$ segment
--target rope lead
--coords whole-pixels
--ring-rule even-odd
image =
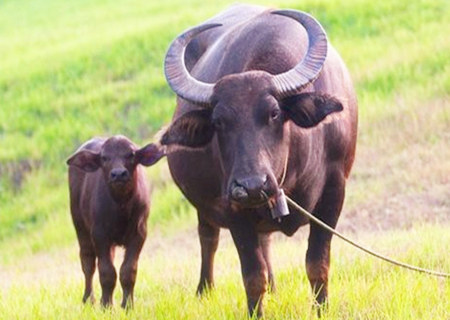
[[[363,251],[376,257],[380,259],[401,267],[412,270],[440,277],[450,278],[450,274],[448,273],[440,272],[417,267],[415,266],[400,262],[394,260],[381,254],[375,252],[360,245],[346,237],[323,222],[308,212],[287,196],[286,197],[289,204],[320,226],[347,242],[358,248]]]

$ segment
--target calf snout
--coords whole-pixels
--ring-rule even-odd
[[[266,197],[264,193],[269,196],[273,193],[270,186],[271,185],[269,177],[266,175],[260,175],[256,176],[248,177],[244,178],[236,179],[232,182],[229,192],[230,199],[244,206],[248,207],[257,206],[262,204],[266,202]]]
[[[130,180],[130,176],[129,171],[125,168],[116,168],[110,171],[110,180],[113,182],[125,182],[129,180]]]

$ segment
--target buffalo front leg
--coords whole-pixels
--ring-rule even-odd
[[[270,248],[271,242],[271,235],[270,233],[267,233],[263,234],[259,234],[259,242],[262,249],[263,254],[265,262],[267,267],[268,273],[268,280],[269,288],[270,292],[274,292],[276,291],[276,287],[271,262],[271,252]]]
[[[92,303],[94,303],[94,298],[92,286],[93,274],[94,276],[96,258],[94,249],[92,245],[89,240],[89,243],[80,246],[80,256],[82,268],[85,278],[85,289],[82,300],[85,304],[88,300]]]
[[[96,244],[96,248],[98,259],[98,266],[100,282],[102,290],[101,303],[103,307],[111,306],[113,304],[112,295],[116,284],[117,276],[113,263],[114,253],[114,246],[107,244]]]
[[[330,262],[330,246],[332,234],[311,221],[310,228],[310,233],[308,241],[308,248],[306,256],[306,270],[313,292],[317,305],[321,307],[326,307],[328,299],[328,274]],[[336,226],[342,207],[345,194],[345,180],[344,175],[339,171],[329,175],[322,195],[314,211],[316,216],[332,228]],[[320,313],[320,307],[318,311]]]
[[[258,318],[262,316],[263,312],[262,302],[267,286],[267,268],[263,253],[262,247],[260,245],[257,232],[252,224],[244,220],[240,220],[233,224],[230,228],[231,233],[239,255],[243,279],[247,297],[247,302],[249,315],[252,316],[256,315]]]
[[[214,285],[213,267],[214,263],[214,257],[218,246],[220,229],[211,225],[202,219],[199,212],[199,218],[198,231],[201,249],[201,265],[200,280],[197,289],[197,295],[201,295],[208,289],[212,288]]]
[[[126,248],[124,260],[120,269],[120,280],[123,291],[123,299],[121,305],[122,308],[132,307],[134,302],[134,288],[136,280],[138,266],[138,262],[139,256],[146,238],[146,234],[139,234],[134,237]]]
[[[85,278],[85,288],[82,300],[85,304],[88,300],[92,303],[94,302],[94,298],[92,286],[92,282],[95,269],[96,256],[94,247],[92,243],[90,234],[84,224],[82,220],[75,217],[73,220],[76,231],[79,244],[80,250],[79,252],[82,270]]]

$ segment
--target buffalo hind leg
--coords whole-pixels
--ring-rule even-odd
[[[252,224],[243,219],[239,219],[239,221],[234,221],[230,229],[232,236],[238,252],[241,265],[241,270],[247,297],[248,312],[251,317],[255,316],[259,318],[263,316],[263,309],[262,305],[264,295],[267,289],[267,268],[261,245],[260,245],[257,232]]]
[[[259,234],[259,242],[262,249],[263,254],[264,258],[267,268],[268,272],[268,276],[269,292],[275,293],[276,289],[275,280],[274,278],[273,271],[271,263],[271,251],[270,247],[271,243],[271,233],[265,233],[263,234]]]
[[[200,241],[201,251],[201,265],[200,280],[197,289],[197,295],[201,296],[203,293],[214,286],[214,278],[213,273],[214,257],[218,246],[220,229],[216,227],[212,226],[201,218],[201,214],[199,212],[199,217],[198,232]]]
[[[121,305],[122,308],[132,307],[134,302],[134,288],[136,280],[138,265],[138,261],[141,250],[145,241],[146,235],[139,234],[134,237],[126,248],[124,260],[120,269],[120,280],[123,291],[123,299]]]
[[[306,256],[306,267],[307,275],[309,279],[318,308],[318,313],[320,317],[321,309],[327,308],[328,298],[328,274],[330,262],[330,247],[332,234],[311,221],[310,226],[310,233],[308,241],[308,248]],[[329,175],[322,195],[315,209],[316,216],[332,228],[336,226],[342,207],[345,194],[345,179],[343,173],[337,171]]]

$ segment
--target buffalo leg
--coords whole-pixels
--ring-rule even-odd
[[[92,284],[93,277],[95,270],[95,265],[96,257],[94,248],[91,239],[90,234],[81,220],[73,218],[73,220],[77,235],[78,243],[79,241],[80,250],[79,254],[80,254],[81,267],[85,277],[85,288],[82,300],[85,304],[88,300],[93,303],[94,299]]]
[[[262,303],[263,298],[266,291],[267,283],[267,268],[262,249],[259,242],[258,235],[252,224],[239,218],[240,221],[236,221],[230,228],[231,233],[239,255],[243,279],[246,292],[249,315],[254,316],[261,317],[263,312]]]
[[[212,226],[208,223],[204,221],[199,212],[199,217],[198,232],[200,241],[201,251],[201,265],[200,280],[197,289],[197,294],[202,295],[206,289],[212,288],[214,285],[213,267],[214,261],[214,257],[218,246],[220,229]]]
[[[114,246],[110,245],[102,244],[104,245],[96,245],[96,249],[98,257],[98,266],[100,281],[102,292],[101,302],[102,306],[106,307],[112,305],[113,302],[112,297],[113,292],[116,284],[117,276],[113,263],[114,251]]]
[[[134,296],[133,296],[137,273],[139,256],[143,246],[146,236],[140,234],[135,236],[127,247],[125,253],[124,260],[120,269],[120,280],[123,291],[123,299],[121,305],[122,308],[131,307],[133,306]]]
[[[95,270],[95,266],[96,258],[94,249],[92,245],[89,240],[89,243],[84,245],[80,247],[80,256],[82,268],[85,278],[85,289],[82,302],[85,303],[89,300],[92,304],[94,301],[94,297],[92,287],[92,283],[93,277]]]
[[[268,271],[268,277],[269,291],[271,292],[275,292],[276,290],[275,282],[271,263],[271,253],[270,249],[271,241],[271,236],[270,232],[265,234],[259,234],[259,242],[262,249],[263,254],[264,258]]]
[[[326,307],[328,296],[328,273],[330,262],[330,246],[332,234],[311,221],[310,228],[310,233],[308,241],[308,248],[306,256],[306,267],[307,275],[309,279],[317,305],[321,307]],[[315,209],[316,216],[324,222],[333,228],[336,226],[342,207],[345,193],[345,180],[344,176],[341,172],[337,171],[329,175],[322,195]]]

